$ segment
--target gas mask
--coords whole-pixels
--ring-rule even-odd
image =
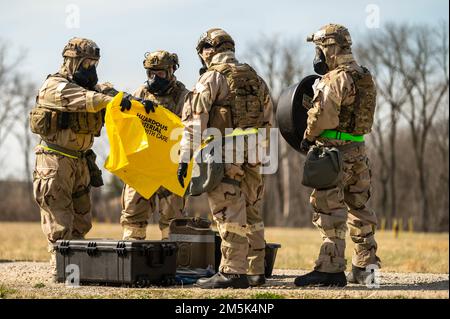
[[[165,78],[159,76],[155,74],[152,74],[147,81],[147,87],[149,92],[156,95],[161,95],[165,93],[169,88],[171,84],[171,81]]]
[[[327,63],[326,65],[326,60],[324,52],[319,48],[321,47],[316,47],[316,54],[313,63],[314,70],[317,74],[321,75],[325,75],[329,70]]]
[[[208,69],[206,66],[202,66],[199,70],[199,74],[200,76],[204,74]]]
[[[98,81],[98,78],[95,65],[92,65],[87,68],[80,66],[77,71],[73,74],[72,78],[76,83],[82,87],[93,90]]]

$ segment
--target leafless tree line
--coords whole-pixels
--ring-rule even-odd
[[[357,61],[371,70],[376,79],[378,94],[378,102],[375,124],[367,142],[372,166],[372,198],[369,204],[386,223],[391,228],[395,220],[412,218],[416,230],[431,231],[448,231],[449,203],[448,199],[449,183],[449,128],[448,25],[420,26],[390,24],[375,31],[368,31],[365,37],[357,39],[354,51]],[[2,156],[7,151],[2,144],[11,133],[19,143],[22,152],[26,190],[14,193],[14,188],[21,188],[17,182],[13,188],[9,183],[0,182],[0,192],[16,200],[0,200],[0,219],[34,219],[26,212],[13,214],[24,194],[30,194],[31,165],[34,140],[28,128],[28,113],[34,102],[37,88],[20,73],[17,66],[23,55],[11,60],[9,46],[0,41],[0,164],[9,165],[2,162]],[[266,191],[263,203],[263,215],[267,226],[311,226],[311,210],[309,202],[309,194],[311,190],[300,185],[304,158],[290,147],[280,135],[278,173],[265,176]],[[243,59],[254,66],[270,87],[275,109],[281,90],[295,83],[310,73],[313,56],[308,56],[304,53],[306,44],[303,37],[288,39],[278,35],[267,36],[262,35],[249,44]],[[93,196],[96,217],[102,220],[117,221],[120,210],[117,197],[120,192],[121,182],[116,179],[109,179],[107,187]],[[190,200],[190,212],[208,214],[208,206],[204,196]],[[107,156],[107,144],[102,137],[94,146],[102,160]]]
[[[422,230],[427,231],[443,225],[448,227],[448,205],[439,207],[433,199],[437,195],[448,199],[448,96],[449,78],[448,25],[442,24],[434,27],[424,26],[391,25],[385,27],[382,32],[369,38],[366,43],[358,47],[357,51],[363,63],[373,69],[377,79],[380,109],[377,116],[381,117],[387,113],[388,119],[378,121],[375,129],[378,133],[372,135],[379,158],[386,163],[378,166],[390,173],[384,173],[384,180],[388,180],[389,186],[380,188],[384,194],[389,193],[389,200],[382,203],[389,202],[389,207],[383,207],[389,218],[396,217],[400,212],[398,192],[405,190],[398,186],[398,167],[408,167],[412,172],[409,190],[414,197],[412,201],[416,207],[414,217]],[[433,181],[436,177],[435,171],[443,183],[433,189]],[[409,148],[399,154],[399,142],[404,142]],[[406,153],[410,153],[409,158],[403,158]],[[403,137],[397,136],[402,129]],[[440,200],[443,204],[446,200]]]
[[[18,66],[26,58],[26,53],[23,49],[15,53],[13,46],[9,43],[4,41],[0,41],[0,139],[0,164],[3,168],[8,165],[3,156],[9,152],[5,143],[10,135],[19,146],[20,154],[17,158],[22,158],[23,170],[20,175],[27,183],[26,191],[31,193],[31,186],[32,158],[33,144],[36,139],[30,131],[28,124],[28,114],[34,102],[36,94],[36,85],[27,78],[26,74],[22,73]]]

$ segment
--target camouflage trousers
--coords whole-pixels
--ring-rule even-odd
[[[350,236],[355,245],[352,261],[353,265],[364,268],[370,264],[374,264],[380,267],[380,259],[376,256],[377,244],[374,237],[377,221],[376,214],[365,205],[370,197],[371,176],[369,163],[364,146],[360,146],[341,152],[344,163],[344,172],[342,180],[336,188],[322,190],[314,190],[311,195],[310,200],[314,210],[313,217],[313,223],[321,233],[323,241],[318,258],[315,263],[315,270],[323,272],[334,273],[344,271],[346,267],[345,252],[345,238],[348,224],[350,231]]]
[[[45,152],[41,149],[36,150],[36,163],[33,175],[33,189],[34,197],[40,208],[42,229],[47,238],[49,245],[49,252],[53,252],[53,243],[60,239],[82,239],[92,227],[91,221],[92,217],[91,212],[91,206],[89,189],[90,177],[86,159],[72,158],[56,154]]]
[[[161,231],[161,238],[164,240],[169,238],[169,225],[171,220],[183,216],[184,204],[184,199],[162,188],[159,189],[150,199],[146,199],[140,195],[137,191],[128,185],[125,185],[122,192],[122,211],[120,221],[123,228],[123,239],[142,240],[146,238],[146,230],[150,213],[156,212],[156,200],[158,197],[159,203],[159,212],[160,216],[159,223],[159,227]]]
[[[222,240],[221,250],[222,254],[222,258],[219,270],[224,273],[247,274],[251,275],[264,274],[265,241],[264,238],[264,226],[262,218],[260,214],[261,206],[261,201],[264,190],[263,179],[259,171],[260,164],[252,165],[248,163],[241,164],[225,164],[225,177],[240,183],[222,182],[219,186],[207,194],[210,207],[212,213]]]

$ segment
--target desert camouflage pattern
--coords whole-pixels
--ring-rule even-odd
[[[35,149],[36,157],[36,162],[33,174],[33,187],[34,197],[40,208],[42,229],[47,238],[49,245],[49,252],[53,251],[52,243],[60,239],[82,239],[91,228],[91,208],[89,188],[90,178],[87,162],[85,158],[64,156],[58,153],[44,149],[39,145]],[[98,60],[100,56],[98,46],[91,40],[79,38],[72,38],[63,50],[64,61],[58,73],[48,76],[38,93],[35,109],[41,109],[56,113],[67,112],[71,114],[75,120],[69,128],[50,130],[49,134],[40,136],[42,140],[55,144],[62,148],[74,151],[85,151],[91,148],[95,136],[99,134],[102,119],[100,113],[113,98],[100,92],[111,90],[112,86],[108,83],[98,85],[95,91],[87,90],[71,81],[71,76],[85,59]]]
[[[128,240],[141,240],[146,238],[146,232],[149,215],[155,213],[157,208],[160,215],[159,224],[162,239],[168,239],[169,235],[169,224],[172,219],[184,216],[184,199],[174,194],[162,187],[149,199],[142,197],[135,189],[128,185],[124,185],[122,193],[122,210],[120,222],[123,229],[123,239]],[[157,105],[162,105],[180,117],[184,101],[188,91],[181,82],[175,80],[175,85],[170,88],[166,94],[162,96],[151,94],[147,89],[146,85],[143,85],[136,90],[133,95],[142,99],[150,100]]]
[[[264,102],[266,86],[253,69],[247,64],[230,64],[227,63],[210,66],[209,70],[218,72],[226,77],[228,85],[229,91],[227,99],[220,107],[227,107],[231,110],[232,127],[248,128],[251,127],[264,127]]]
[[[172,219],[184,216],[184,199],[162,188],[148,200],[143,197],[134,189],[128,185],[124,185],[122,196],[122,212],[120,220],[123,230],[123,240],[144,240],[146,237],[146,231],[148,220],[150,214],[156,212],[157,208],[160,215],[159,226],[161,233],[161,239],[166,241],[169,237],[169,224]]]
[[[341,47],[350,47],[352,44],[352,40],[349,32],[347,28],[342,25],[336,24],[328,24],[321,27],[318,31],[311,35],[307,37],[307,42],[313,42],[317,45],[322,46],[337,45]]]
[[[226,76],[215,70],[220,65],[226,64],[237,65],[238,63],[233,52],[229,51],[215,54],[212,59],[209,65],[210,70],[201,75],[192,92],[186,96],[186,98],[182,113],[182,120],[185,127],[183,138],[181,142],[181,156],[182,160],[188,162],[190,158],[191,149],[195,149],[199,146],[194,144],[194,134],[201,136],[202,132],[209,127],[218,128],[222,133],[227,128],[235,128],[234,124],[233,116],[229,106],[230,92],[228,81]],[[263,80],[259,77],[263,89],[260,93],[263,101],[262,118],[260,127],[271,127],[273,119],[273,106],[269,91]]]
[[[65,76],[58,73],[48,77],[42,86],[39,91],[35,108],[48,110],[55,112],[55,115],[62,112],[69,112],[75,123],[66,129],[57,129],[56,125],[48,135],[41,135],[42,140],[58,145],[67,149],[78,151],[84,151],[91,148],[94,140],[94,136],[98,136],[102,125],[102,116],[101,112],[112,99],[112,97],[96,91],[91,91],[84,88],[71,81]],[[99,91],[105,89],[105,85],[97,86]]]
[[[370,73],[366,68],[355,65],[348,66],[344,65],[339,67],[342,71],[347,73],[351,76],[356,93],[354,103],[350,104],[342,104],[339,115],[339,125],[336,129],[341,132],[345,132],[357,135],[362,135],[370,133],[372,128],[376,104],[376,90],[374,81]]]
[[[231,178],[240,182],[240,186],[224,182],[212,191],[208,193],[208,199],[211,211],[222,239],[222,258],[219,270],[225,273],[248,274],[254,275],[264,274],[265,241],[264,238],[264,224],[260,214],[261,208],[261,201],[264,191],[264,187],[263,178],[259,171],[260,165],[247,163],[241,164],[226,164],[225,171],[225,176]]]
[[[145,58],[143,62],[144,68],[147,69],[166,70],[171,68],[175,70],[179,67],[179,62],[177,54],[168,52],[163,50],[157,50],[159,51],[149,52],[145,53]]]
[[[313,223],[321,233],[323,241],[315,269],[319,271],[332,273],[344,271],[346,267],[345,252],[345,237],[347,229],[347,223],[350,230],[350,235],[355,245],[352,262],[356,266],[363,268],[371,264],[381,267],[380,260],[376,255],[377,245],[374,236],[377,224],[377,218],[374,212],[368,208],[366,204],[370,197],[371,173],[368,159],[364,145],[343,152],[344,170],[342,181],[337,187],[325,190],[314,190],[311,195],[310,200],[314,210],[313,217]],[[343,144],[343,141],[335,141],[334,144]]]
[[[381,266],[380,261],[376,254],[377,244],[374,237],[377,221],[375,213],[366,206],[370,196],[371,176],[369,163],[364,144],[355,147],[347,148],[341,152],[344,163],[344,173],[341,181],[336,188],[324,190],[313,190],[310,200],[314,210],[313,223],[321,232],[323,241],[315,269],[319,271],[333,273],[344,271],[346,267],[345,252],[345,236],[347,229],[347,223],[350,230],[350,235],[355,245],[352,263],[356,266],[364,268],[370,264]],[[353,142],[323,138],[319,137],[324,129],[334,129],[353,134],[364,134],[370,131],[372,124],[373,117],[364,113],[374,109],[375,89],[372,78],[367,72],[354,61],[350,51],[351,39],[346,28],[338,25],[327,25],[312,37],[315,43],[329,49],[324,51],[327,63],[331,61],[335,63],[315,86],[315,94],[313,100],[313,106],[308,112],[307,128],[304,137],[323,146],[344,146]],[[330,52],[339,52],[343,54],[329,56]],[[358,82],[362,77],[365,83]],[[364,120],[354,122],[355,118]]]
[[[225,164],[225,177],[237,182],[235,183],[223,182],[215,189],[207,194],[210,208],[222,239],[222,260],[219,268],[221,272],[232,274],[264,274],[264,225],[260,215],[261,201],[264,192],[263,179],[259,171],[260,163],[251,164],[246,161],[248,154],[244,154],[244,163],[237,163]],[[225,64],[237,65],[238,63],[232,51],[216,53],[208,64],[210,69],[201,76],[192,92],[188,94],[183,109],[182,120],[185,125],[184,135],[181,144],[181,157],[184,161],[189,159],[191,150],[198,146],[193,144],[193,134],[198,134],[208,127],[219,128],[222,132],[226,127],[233,128],[233,121],[227,103],[230,91],[226,76],[215,70],[214,66]],[[262,97],[263,104],[263,119],[260,127],[268,127],[272,125],[273,107],[269,92],[263,81],[264,88]],[[248,152],[256,152],[256,150],[249,150],[245,147]]]
[[[172,112],[181,117],[184,101],[186,96],[189,91],[187,90],[182,82],[176,80],[175,76],[173,76],[175,79],[173,86],[163,95],[159,95],[157,96],[149,92],[145,84],[139,87],[133,94],[133,96],[143,99],[152,101],[155,105],[161,105],[168,109]]]
[[[41,227],[48,241],[48,249],[51,254],[51,265],[55,268],[53,243],[60,239],[83,239],[92,227],[91,220],[92,218],[89,188],[90,178],[88,167],[85,159],[71,158],[45,151],[37,146],[36,155],[36,163],[33,175],[33,193],[36,201],[40,207],[41,221]]]
[[[369,71],[365,68],[358,65],[350,52],[344,55],[334,56],[334,60],[324,52],[326,57],[327,65],[329,60],[338,61],[339,64],[332,69],[326,74],[322,78],[314,87],[313,107],[308,112],[307,128],[304,137],[312,141],[318,138],[324,129],[332,129],[356,135],[361,135],[369,133],[373,124],[373,120],[376,103],[376,88],[372,77]]]
[[[73,37],[75,38],[70,39],[64,48],[62,54],[63,57],[76,58],[87,58],[97,60],[100,58],[100,50],[96,43],[89,39],[77,37]]]
[[[196,49],[198,54],[200,54],[204,46],[208,44],[215,48],[217,48],[223,44],[228,43],[230,44],[229,48],[234,51],[234,47],[235,43],[231,36],[225,31],[219,28],[212,28],[202,34],[198,41]]]

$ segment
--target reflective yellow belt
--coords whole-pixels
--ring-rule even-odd
[[[73,159],[82,158],[84,157],[85,153],[84,151],[77,151],[68,149],[52,143],[47,142],[43,140],[42,140],[40,144],[40,147],[45,150],[53,152]]]
[[[223,137],[223,139],[231,137],[242,136],[249,135],[258,134],[258,128],[251,128],[245,129],[239,128],[235,128],[232,133],[228,134]],[[203,141],[201,145],[200,149],[202,149],[209,143],[213,140],[214,140],[214,136],[212,135],[211,135]]]

